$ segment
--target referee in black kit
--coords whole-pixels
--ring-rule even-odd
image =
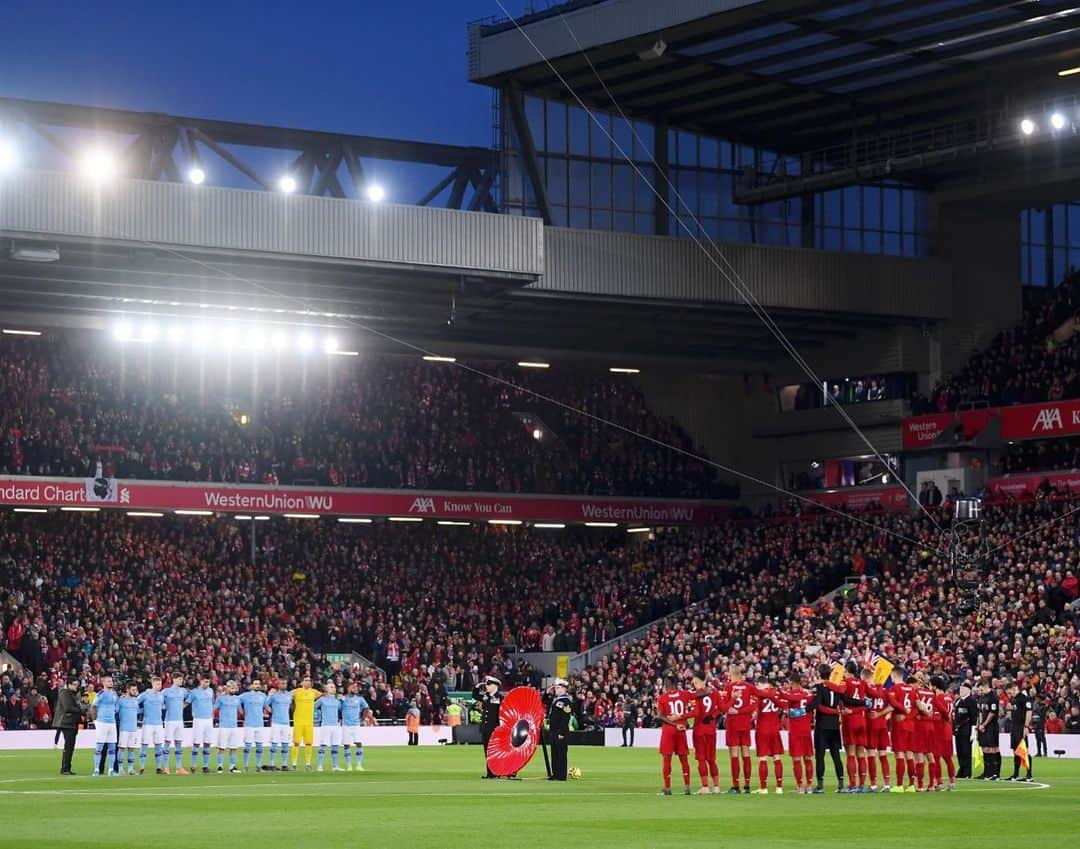
[[[869,706],[865,702],[834,691],[826,685],[833,668],[827,664],[823,664],[818,667],[818,682],[815,687],[814,696],[807,708],[816,710],[814,729],[814,745],[816,760],[816,778],[817,782],[813,794],[824,794],[825,753],[826,749],[830,752],[838,782],[837,793],[848,793],[844,785],[844,772],[841,756],[840,705],[859,706]]]
[[[1013,751],[1013,773],[1008,781],[1020,781],[1021,757],[1015,752],[1021,744],[1027,745],[1027,733],[1032,724],[1032,700],[1024,690],[1020,688],[1016,682],[1012,680],[1007,687],[1006,692],[1010,699],[1010,744]],[[1025,781],[1032,782],[1032,760],[1030,750],[1028,750],[1028,763]]]
[[[492,734],[499,724],[499,717],[502,701],[500,690],[501,683],[500,679],[489,674],[481,685],[477,685],[473,691],[473,698],[481,705],[481,715],[480,730],[485,753],[486,774],[482,777],[489,780],[498,778],[487,765],[486,756],[488,743]]]

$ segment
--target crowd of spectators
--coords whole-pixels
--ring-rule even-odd
[[[519,389],[447,364],[428,364],[416,358],[294,357],[280,364],[271,356],[236,355],[221,362],[165,347],[103,345],[93,337],[53,340],[4,338],[0,345],[0,474],[89,476],[101,462],[106,476],[194,481],[668,497],[731,497],[734,489],[716,478],[713,468],[662,446],[660,442],[696,452],[693,442],[675,421],[653,414],[633,379],[561,373],[541,374],[490,366]],[[647,435],[651,442],[578,414],[577,409]]]
[[[962,371],[945,377],[929,399],[918,397],[913,400],[914,414],[955,411],[962,404],[1005,406],[1080,397],[1080,371],[1076,368],[1080,357],[1080,334],[1076,333],[1080,311],[1080,272],[1074,271],[1042,303],[1026,303],[1022,321],[1012,329],[1000,333],[985,350],[974,354]]]
[[[999,471],[1003,474],[1042,471],[1069,470],[1080,469],[1080,440],[1073,438],[1063,438],[1052,440],[1037,440],[1014,443],[1005,447],[1001,458]]]
[[[632,708],[648,724],[664,673],[673,672],[684,680],[711,672],[724,679],[727,663],[738,663],[752,680],[780,682],[790,668],[810,674],[820,661],[862,660],[870,649],[881,651],[905,668],[944,672],[953,680],[1002,679],[1011,675],[1036,688],[1042,706],[1060,720],[1080,711],[1080,643],[1077,639],[1080,530],[1071,516],[1050,525],[1042,524],[1073,508],[1067,502],[1045,501],[1034,504],[1009,504],[989,509],[990,547],[1006,546],[995,553],[982,580],[978,604],[955,584],[948,560],[935,551],[943,538],[924,515],[874,518],[898,536],[854,534],[844,520],[819,519],[814,530],[799,530],[812,538],[824,534],[823,549],[836,574],[860,575],[848,593],[814,603],[791,603],[800,592],[788,577],[786,597],[776,598],[760,585],[760,577],[739,584],[735,593],[717,593],[700,605],[653,628],[643,639],[627,644],[576,677],[585,707],[597,721],[610,726],[621,724],[625,710]],[[807,599],[815,598],[816,586],[801,593]],[[838,530],[830,542],[827,528],[835,525]],[[815,572],[812,568],[801,571],[804,580]]]

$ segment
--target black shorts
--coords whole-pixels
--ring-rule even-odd
[[[999,733],[999,728],[995,725],[991,725],[978,734],[978,744],[983,748],[996,748],[1000,746]]]
[[[1010,746],[1013,751],[1020,745],[1021,741],[1026,741],[1026,735],[1013,732],[1010,736]]]

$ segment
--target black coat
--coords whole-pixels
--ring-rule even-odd
[[[76,729],[80,723],[82,711],[78,695],[66,687],[62,687],[59,692],[55,709],[52,727],[57,728],[67,728]]]

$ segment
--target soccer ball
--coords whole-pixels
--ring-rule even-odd
[[[580,768],[576,767],[571,767],[568,771],[568,777],[571,779],[578,779],[582,778],[582,772]]]

